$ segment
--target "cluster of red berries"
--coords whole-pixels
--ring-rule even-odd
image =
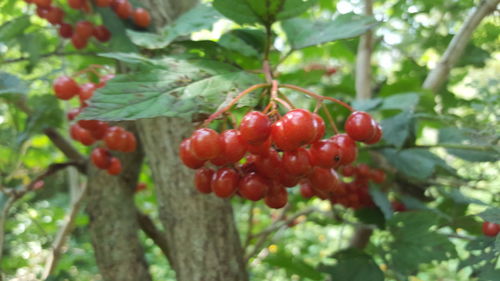
[[[490,222],[484,221],[482,227],[483,234],[487,236],[494,237],[500,233],[500,224],[492,223],[494,222]]]
[[[242,197],[254,201],[264,199],[266,205],[272,208],[282,208],[288,203],[287,187],[293,187],[301,182],[308,181],[315,190],[326,192],[333,192],[342,187],[335,169],[353,162],[357,156],[356,140],[368,143],[374,143],[380,140],[382,132],[379,125],[365,112],[353,112],[345,123],[346,134],[338,134],[324,140],[325,128],[324,120],[318,115],[303,109],[293,109],[273,123],[265,113],[253,111],[245,115],[240,124],[239,129],[226,130],[220,134],[210,128],[202,128],[195,131],[190,138],[184,139],[180,146],[180,158],[187,167],[198,170],[195,176],[195,186],[202,193],[214,192],[218,197],[227,198],[237,194]],[[205,165],[209,163],[217,167],[216,171]]]
[[[121,163],[118,158],[112,156],[109,150],[125,152],[132,152],[136,150],[137,142],[134,134],[118,126],[111,126],[106,122],[95,120],[79,120],[70,126],[70,137],[86,146],[92,145],[97,141],[102,140],[107,148],[95,148],[92,152],[91,157],[92,161],[98,168],[107,170],[108,174],[115,175],[121,173]],[[112,74],[103,76],[98,84],[95,84],[90,82],[79,85],[75,80],[68,76],[61,76],[56,79],[53,86],[57,98],[64,100],[68,100],[78,95],[80,102],[80,107],[70,110],[67,115],[70,121],[74,120],[84,107],[88,106],[88,101],[92,96],[95,90],[104,86],[109,79],[113,78]]]
[[[64,22],[64,17],[65,13],[63,9],[52,5],[52,0],[24,0],[29,4],[33,3],[37,7],[36,12],[39,17],[45,19],[53,25],[59,26],[58,30],[59,34],[62,38],[71,39],[73,46],[77,49],[82,49],[86,47],[90,38],[93,36],[100,42],[105,42],[109,41],[111,37],[111,33],[106,26],[102,25],[95,26],[94,24],[88,21],[79,21],[73,27],[70,23]],[[140,8],[134,10],[130,3],[126,0],[95,0],[95,5],[101,7],[106,7],[111,6],[117,15],[123,19],[133,18],[136,25],[143,28],[149,26],[151,18],[147,10]],[[68,0],[68,5],[73,9],[78,10],[82,10],[87,13],[91,13],[91,5],[88,0]]]

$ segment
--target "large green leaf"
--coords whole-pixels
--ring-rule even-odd
[[[0,72],[0,97],[9,97],[19,95],[24,95],[28,92],[28,87],[25,82],[18,77],[14,75],[4,72]]]
[[[500,224],[500,208],[497,208],[491,207],[479,214],[480,217],[484,220],[489,222],[493,222],[497,224]]]
[[[360,35],[379,24],[373,17],[367,16],[357,15],[353,13],[337,15],[332,21],[313,21],[301,18],[291,19],[283,22],[283,28],[293,49],[299,49],[337,40],[355,37]]]
[[[408,111],[404,111],[390,118],[385,119],[381,121],[381,126],[383,129],[383,139],[388,143],[392,144],[397,147],[402,147],[405,142],[410,135],[412,127],[413,114]]]
[[[153,68],[133,73],[119,75],[109,81],[106,87],[98,90],[91,100],[91,105],[85,109],[80,118],[85,119],[114,120],[131,120],[161,116],[191,118],[194,114],[211,113],[220,105],[248,86],[260,82],[258,77],[225,64],[212,61],[195,61],[191,62],[168,59],[163,59],[163,68]],[[247,105],[251,103],[248,99],[243,102]],[[252,95],[247,96],[251,99]]]
[[[498,160],[500,156],[499,152],[492,148],[494,147],[488,148],[490,142],[494,141],[495,136],[490,136],[490,137],[482,135],[478,132],[472,129],[463,129],[452,127],[439,129],[439,143],[444,144],[458,144],[475,146],[473,145],[483,146],[487,149],[483,150],[462,149],[454,148],[447,148],[447,152],[462,159],[473,162],[493,162]]]
[[[149,49],[160,49],[165,47],[179,37],[189,35],[194,32],[197,31],[211,28],[214,23],[222,17],[213,7],[203,4],[199,4],[178,18],[173,24],[165,26],[159,33],[140,32],[131,30],[127,30],[127,35],[129,36],[133,43],[141,47]]]
[[[5,23],[1,26],[0,27],[0,42],[6,42],[20,35],[24,34],[24,30],[28,27],[30,26],[30,16],[26,15],[24,15]]]
[[[244,0],[214,0],[213,7],[226,17],[232,20],[237,23],[242,24],[251,24],[261,22],[260,16],[253,11],[251,6]]]
[[[418,104],[420,99],[420,95],[417,93],[403,93],[405,94],[400,94],[392,95],[384,99],[381,109],[391,109],[410,110],[414,110],[415,108]]]
[[[408,177],[422,180],[430,177],[438,166],[446,169],[450,169],[446,162],[428,150],[416,148],[412,148],[399,151],[395,149],[383,149],[381,151],[391,164]]]
[[[369,191],[375,204],[382,212],[386,220],[391,218],[393,214],[393,209],[392,211],[391,203],[388,198],[387,193],[381,191],[377,186],[373,185],[371,185]]]
[[[303,278],[306,278],[314,280],[323,280],[322,274],[313,267],[305,262],[287,252],[283,250],[279,250],[279,251],[266,257],[266,258],[262,261],[272,266],[276,266],[285,270],[289,276],[293,275],[297,275]]]
[[[227,49],[233,51],[238,52],[246,56],[260,58],[263,53],[263,49],[265,41],[265,34],[263,30],[259,29],[234,29],[229,32],[222,35],[218,42],[218,44]]]
[[[331,275],[332,280],[347,281],[367,281],[365,280],[375,281],[384,280],[384,275],[383,273],[371,257],[362,251],[357,249],[347,249],[336,253],[332,256],[338,261],[334,266],[320,266],[320,270]]]
[[[118,18],[114,12],[110,9],[106,8],[97,8],[97,10],[101,15],[104,25],[109,29],[112,34],[111,40],[109,41],[108,46],[110,50],[113,50],[113,52],[137,52],[138,50],[136,47],[127,36],[126,33],[125,26],[122,20]]]

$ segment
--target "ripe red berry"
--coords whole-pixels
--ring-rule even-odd
[[[97,127],[92,130],[90,130],[90,132],[94,139],[99,140],[103,139],[105,136],[107,132],[109,125],[107,122],[99,121]]]
[[[133,12],[133,8],[131,4],[126,0],[118,0],[114,9],[117,16],[123,19],[127,19],[131,17]]]
[[[395,211],[399,212],[403,212],[407,210],[406,206],[402,203],[398,201],[395,201],[391,202],[392,209]]]
[[[144,183],[138,183],[135,188],[135,192],[137,192],[147,189],[147,185]]]
[[[108,169],[108,168],[111,164],[111,156],[109,152],[105,149],[97,147],[98,148],[94,148],[91,154],[91,159],[94,165],[99,168],[102,169]]]
[[[316,142],[323,138],[323,137],[325,133],[325,123],[323,119],[317,114],[312,112],[314,131],[315,129],[315,136],[313,139],[312,143]]]
[[[266,195],[269,188],[271,184],[268,180],[256,173],[251,173],[244,176],[240,182],[238,189],[241,196],[245,198],[253,201],[257,201],[261,199]]]
[[[321,140],[313,144],[310,149],[311,160],[314,165],[319,166],[325,168],[337,168],[341,163],[343,155],[340,147],[335,143],[328,139],[326,140]]]
[[[210,161],[214,164],[221,166],[230,163],[235,163],[242,159],[246,152],[246,145],[240,135],[239,131],[232,129],[231,130],[227,130],[223,132],[220,136],[222,143],[222,151],[217,158]]]
[[[380,141],[381,138],[383,134],[382,129],[379,123],[373,121],[375,129],[375,133],[374,136],[370,139],[364,142],[366,144],[374,144]]]
[[[73,29],[72,25],[65,23],[61,23],[61,24],[58,31],[60,36],[63,38],[71,38],[73,34]]]
[[[37,14],[40,18],[44,18],[44,19],[46,18],[49,11],[49,10],[50,9],[39,6],[37,6],[36,12]]]
[[[264,199],[265,203],[268,207],[276,209],[283,208],[288,202],[288,193],[284,187],[278,185],[274,185],[269,189],[268,193],[265,197]]]
[[[45,17],[50,23],[54,25],[63,23],[62,22],[64,17],[64,11],[61,9],[57,7],[50,7]]]
[[[302,196],[303,197],[307,199],[308,198],[310,198],[314,196],[314,192],[310,184],[311,183],[305,182],[307,183],[302,183],[300,188],[300,192]]]
[[[86,47],[88,42],[88,38],[82,37],[80,36],[76,33],[74,33],[71,38],[71,41],[73,45],[76,49],[82,49]]]
[[[270,146],[271,148],[272,140],[270,136],[267,140],[259,144],[254,145],[252,144],[247,143],[247,149],[251,154],[258,155],[267,155],[269,152]]]
[[[196,169],[200,168],[204,165],[205,161],[197,158],[196,157],[192,152],[191,147],[191,138],[186,138],[188,139],[183,140],[180,145],[179,148],[179,153],[181,160],[185,166],[186,166],[192,169]]]
[[[78,139],[83,145],[88,146],[94,144],[95,140],[90,132],[90,131],[80,127],[82,129],[79,131],[79,135]]]
[[[351,163],[355,161],[357,157],[357,149],[355,141],[346,134],[339,134],[330,138],[333,143],[337,144],[340,148],[342,152],[341,165],[346,165]]]
[[[108,129],[104,137],[104,141],[107,147],[112,150],[121,151],[127,146],[127,141],[126,132],[122,127],[116,126],[115,126],[108,128]]]
[[[96,0],[95,2],[98,7],[107,7],[111,5],[111,0]]]
[[[214,174],[211,185],[212,191],[219,197],[223,198],[227,198],[233,195],[236,191],[239,183],[240,177],[237,172],[233,169],[229,168],[221,168]]]
[[[492,222],[485,222],[487,221],[483,222],[482,228],[483,234],[487,236],[494,237],[500,232],[500,225]]]
[[[126,144],[122,150],[124,152],[134,152],[136,149],[137,145],[137,141],[135,135],[132,133],[127,131],[124,136],[126,140]]]
[[[110,161],[110,165],[107,170],[108,174],[113,175],[117,175],[121,173],[122,169],[121,161],[118,158],[112,157]]]
[[[68,0],[68,5],[73,9],[78,10],[83,8],[84,6],[85,0]]]
[[[369,166],[365,164],[359,164],[356,170],[358,177],[362,178],[363,179],[368,179],[371,175],[371,170]]]
[[[303,148],[299,148],[295,151],[288,151],[283,154],[282,163],[284,170],[288,173],[296,176],[300,176],[308,174],[311,171],[312,167],[310,159],[309,152]]]
[[[352,177],[356,172],[356,168],[354,166],[350,166],[351,165],[347,166],[344,166],[341,171],[342,175],[346,177]]]
[[[68,100],[79,93],[80,89],[77,83],[71,78],[67,76],[59,76],[54,82],[53,87],[57,98],[64,100]]]
[[[292,187],[296,186],[299,182],[301,177],[287,173],[281,169],[277,174],[277,182],[282,185],[286,187]]]
[[[344,127],[347,134],[353,139],[357,141],[366,141],[371,139],[375,134],[376,130],[372,121],[372,117],[368,113],[360,111],[356,111],[351,114],[346,121]]]
[[[148,11],[142,8],[138,8],[134,11],[133,16],[134,22],[137,26],[145,28],[149,26],[151,19],[150,15]]]
[[[92,130],[91,131],[96,129],[101,125],[101,121],[97,120],[79,120],[78,123],[78,125],[85,129],[90,130]]]
[[[385,181],[385,176],[386,178],[385,172],[382,170],[372,170],[371,173],[371,179],[376,183],[381,183]]]
[[[279,174],[282,170],[282,165],[280,157],[278,153],[274,149],[270,149],[269,154],[264,156],[262,155],[256,157],[254,162],[256,169],[260,175],[262,175],[268,178],[274,178],[274,179],[278,178]]]
[[[303,109],[296,109],[286,113],[282,118],[283,126],[287,139],[289,142],[298,144],[300,146],[311,143],[316,136],[316,132],[312,114],[308,111]]]
[[[105,42],[109,41],[111,37],[111,33],[106,26],[102,25],[94,27],[93,31],[93,35],[97,40],[101,42]]]
[[[331,191],[335,189],[338,184],[339,186],[339,181],[337,176],[335,172],[330,169],[321,168],[319,167],[315,167],[309,177],[309,179],[311,183],[313,188],[325,191]]]
[[[82,128],[77,124],[74,124],[70,126],[70,137],[75,140],[78,141],[79,141],[80,133],[81,130],[86,130]]]
[[[91,98],[96,88],[96,85],[93,83],[89,82],[82,85],[80,87],[79,97],[81,102],[82,102]]]
[[[276,146],[280,149],[284,151],[291,151],[295,150],[300,147],[300,144],[296,142],[292,142],[288,137],[287,133],[283,125],[283,122],[284,121],[280,120],[272,124],[271,134],[272,140]]]
[[[45,8],[49,8],[51,4],[52,0],[33,0],[33,3],[37,5],[39,7]]]
[[[191,138],[191,148],[193,153],[197,158],[205,160],[210,160],[215,158],[219,156],[223,149],[223,142],[217,132],[211,129],[207,128],[196,129]]]
[[[244,140],[250,144],[255,145],[261,144],[267,140],[270,134],[271,130],[271,123],[268,117],[264,114],[257,111],[253,111],[246,114],[242,120],[239,128],[241,135]]]
[[[206,168],[202,168],[197,170],[195,176],[194,181],[196,189],[200,192],[203,193],[207,194],[212,192],[211,185],[212,179],[214,172],[212,169]]]
[[[75,119],[80,113],[82,109],[80,108],[75,108],[71,109],[71,110],[67,112],[67,119],[71,121]]]
[[[92,23],[88,21],[79,21],[75,26],[75,33],[79,35],[79,37],[87,39],[91,36],[92,36],[94,27]]]

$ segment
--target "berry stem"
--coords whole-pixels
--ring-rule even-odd
[[[292,109],[295,109],[295,107],[292,102],[288,99],[286,95],[279,91],[278,92],[278,93],[284,101],[288,102],[286,103],[290,105]]]
[[[217,118],[222,114],[227,111],[234,105],[243,97],[247,94],[255,90],[261,88],[268,87],[271,85],[267,83],[260,83],[262,84],[257,84],[250,87],[246,89],[241,92],[226,106],[211,115],[203,122],[203,126],[205,126]]]
[[[322,103],[321,106],[325,114],[326,115],[329,122],[335,133],[336,134],[340,133],[339,132],[337,127],[334,121],[325,104]]]
[[[293,110],[293,107],[284,100],[280,98],[276,97],[274,100],[278,102],[282,105],[289,111]]]
[[[318,100],[322,101],[323,100],[329,100],[334,102],[346,108],[350,111],[355,111],[347,104],[337,99],[330,97],[322,96],[315,93],[295,85],[289,84],[280,84],[280,87],[285,88],[287,88],[298,91],[311,96]]]

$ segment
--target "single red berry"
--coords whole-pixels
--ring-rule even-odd
[[[94,165],[99,168],[102,169],[107,169],[110,167],[111,163],[111,156],[109,152],[106,149],[97,147],[93,149],[91,155],[91,159]]]
[[[300,188],[300,192],[302,196],[303,197],[307,199],[312,197],[314,196],[314,192],[310,184],[311,183],[305,182],[307,183],[302,183]]]
[[[338,134],[330,138],[331,141],[339,146],[342,152],[341,165],[346,165],[351,163],[355,161],[357,157],[357,151],[356,142],[350,137],[346,134]]]
[[[82,109],[80,108],[75,108],[71,109],[71,110],[67,112],[67,119],[71,121],[75,119],[80,113]]]
[[[79,97],[81,102],[82,102],[91,98],[96,88],[96,85],[93,83],[89,82],[82,85],[80,87]]]
[[[197,158],[205,160],[210,160],[218,157],[221,153],[223,149],[223,142],[217,132],[211,129],[207,128],[196,129],[191,138],[191,148],[193,153]]]
[[[214,172],[212,169],[206,168],[202,168],[197,170],[195,175],[194,182],[196,188],[199,192],[203,193],[208,194],[212,192],[211,185],[212,179]]]
[[[325,123],[323,119],[317,114],[312,112],[314,131],[315,129],[315,136],[313,139],[312,143],[316,142],[322,139],[325,133]]]
[[[268,178],[272,178],[277,179],[279,175],[282,171],[282,165],[280,157],[278,153],[275,149],[270,149],[268,155],[262,156],[264,155],[257,156],[254,161],[256,169],[260,175],[262,175]]]
[[[134,22],[137,26],[145,28],[149,26],[151,19],[150,15],[148,11],[142,8],[138,8],[134,10],[133,16]]]
[[[381,183],[385,181],[386,174],[385,173],[383,170],[372,170],[371,172],[371,176],[372,180],[376,183]]]
[[[97,40],[101,42],[105,42],[109,41],[111,37],[111,33],[106,26],[102,25],[98,26],[95,26],[93,29],[93,35]]]
[[[265,196],[264,201],[267,206],[271,208],[278,209],[283,208],[288,202],[288,193],[284,187],[277,185],[273,185],[269,190],[267,195]]]
[[[358,177],[363,178],[361,179],[366,179],[370,178],[371,174],[371,169],[368,165],[364,164],[359,164],[356,170]]]
[[[382,137],[383,133],[380,124],[374,121],[372,122],[375,124],[373,124],[375,128],[375,132],[374,136],[370,139],[364,142],[366,144],[374,144],[378,142],[379,142]]]
[[[39,17],[44,19],[46,18],[49,11],[49,9],[48,8],[44,8],[39,6],[37,6],[36,12]]]
[[[247,145],[246,147],[249,153],[256,155],[267,155],[271,146],[272,142],[272,140],[270,136],[267,140],[259,144],[254,145],[252,144],[247,143]]]
[[[272,124],[271,134],[272,140],[276,146],[280,149],[284,151],[291,151],[295,150],[300,147],[300,143],[291,141],[288,137],[288,135],[283,125],[283,122],[284,121],[280,120]]]
[[[79,21],[75,26],[75,33],[79,35],[79,37],[87,39],[91,36],[92,36],[94,27],[92,23],[88,21]]]
[[[113,175],[117,175],[121,173],[122,169],[121,161],[117,158],[116,157],[112,157],[110,161],[110,165],[107,170],[108,174]]]
[[[133,8],[131,4],[126,0],[118,0],[114,9],[117,16],[123,19],[127,19],[131,17],[133,13]]]
[[[368,113],[360,111],[354,111],[348,118],[345,123],[344,128],[347,134],[353,139],[357,141],[361,141],[361,142],[369,140],[375,135],[376,130],[372,121],[372,117]]]
[[[85,0],[68,0],[68,5],[73,9],[78,10],[83,8]]]
[[[191,138],[187,138],[182,141],[179,147],[179,153],[181,160],[185,166],[186,166],[192,169],[196,169],[200,168],[204,165],[205,161],[205,160],[198,159],[192,152],[191,145]]]
[[[222,151],[217,158],[210,160],[215,165],[221,166],[230,163],[235,163],[242,159],[246,152],[246,145],[240,135],[239,131],[233,129],[227,130],[223,132],[220,136],[222,143]]]
[[[74,124],[70,126],[70,137],[74,140],[79,141],[79,138],[81,133],[80,131],[86,129],[81,128],[78,124]]]
[[[74,33],[71,38],[71,41],[73,45],[76,49],[82,49],[86,47],[88,43],[88,38],[82,37],[80,36],[76,33]]]
[[[282,163],[284,170],[288,173],[296,176],[300,176],[308,174],[311,171],[312,167],[310,159],[309,153],[306,149],[302,148],[298,148],[297,150],[293,151],[288,151],[283,154]]]
[[[312,114],[308,111],[303,109],[296,109],[286,113],[282,118],[283,125],[286,136],[289,142],[296,143],[300,146],[311,143],[316,136],[316,132],[315,128]]]
[[[329,190],[323,190],[318,188],[311,184],[311,187],[314,193],[314,195],[323,200],[331,199],[332,198],[331,191]]]
[[[319,167],[315,167],[309,177],[309,179],[311,183],[313,188],[325,191],[331,191],[335,189],[338,184],[339,186],[339,181],[337,176],[335,172],[330,169],[321,168]]]
[[[281,171],[277,173],[277,182],[282,185],[286,187],[292,187],[296,186],[299,182],[301,178],[298,176],[290,174],[285,172],[281,169]]]
[[[71,38],[73,34],[73,29],[72,25],[65,23],[61,23],[61,24],[58,31],[60,36],[63,38]]]
[[[33,0],[33,3],[37,5],[39,7],[45,8],[49,8],[51,5],[52,0]]]
[[[397,212],[403,212],[407,210],[406,206],[402,203],[398,201],[394,201],[392,202],[391,203],[392,209]]]
[[[350,177],[354,176],[356,172],[356,168],[353,166],[347,165],[349,166],[344,166],[341,171],[342,175],[346,177]]]
[[[101,121],[97,120],[80,120],[76,123],[78,123],[78,125],[85,129],[89,130],[91,131],[96,129],[101,125]]]
[[[135,188],[135,192],[139,192],[143,190],[147,189],[147,185],[144,183],[138,183]]]
[[[242,120],[239,128],[242,138],[248,143],[253,145],[257,145],[262,143],[266,141],[269,137],[271,130],[271,123],[268,117],[264,114],[257,111],[253,111],[246,114]]]
[[[311,160],[314,165],[319,166],[325,168],[336,168],[340,166],[343,156],[341,148],[337,144],[327,138],[326,140],[321,140],[313,144],[310,149]]]
[[[272,183],[270,181],[256,173],[251,173],[244,176],[240,181],[238,189],[241,196],[245,198],[253,201],[257,201],[263,198],[267,194],[269,187]]]
[[[99,140],[103,139],[105,136],[109,127],[109,125],[107,122],[99,121],[98,125],[92,130],[90,130],[90,132],[94,139]]]
[[[111,0],[96,0],[95,2],[98,7],[107,7],[111,5]]]
[[[122,127],[116,126],[112,126],[114,127],[109,127],[104,137],[104,141],[107,147],[112,150],[121,151],[127,146],[127,141],[126,132]]]
[[[80,135],[79,135],[78,139],[83,145],[88,146],[94,144],[95,140],[90,132],[90,131],[80,127],[81,129],[79,132]]]
[[[57,7],[50,7],[48,10],[48,11],[45,18],[52,24],[54,25],[61,24],[63,20],[64,16],[64,11],[61,9]]]
[[[484,221],[482,226],[483,234],[487,236],[494,237],[500,232],[500,225],[492,222],[488,222]]]
[[[80,92],[80,88],[76,82],[70,77],[66,76],[59,76],[54,82],[53,86],[55,93],[56,97],[63,100],[68,100],[79,93]]]
[[[214,174],[211,185],[212,191],[219,197],[223,198],[227,198],[233,195],[236,191],[239,183],[240,177],[237,172],[233,169],[229,168],[221,168]]]

